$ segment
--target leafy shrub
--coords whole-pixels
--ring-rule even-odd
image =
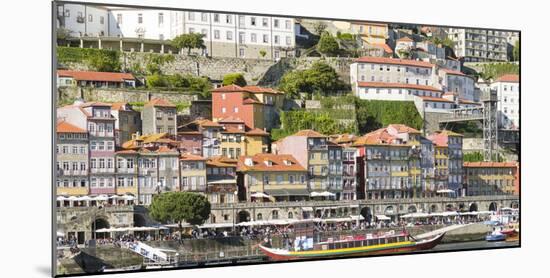
[[[225,86],[234,84],[240,86],[245,86],[248,84],[247,83],[242,73],[228,73],[230,74],[226,74],[223,78],[223,83],[221,83]]]

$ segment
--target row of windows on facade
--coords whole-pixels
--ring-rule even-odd
[[[56,153],[59,154],[87,154],[87,146],[82,146],[68,145],[58,144],[56,147]]]
[[[266,174],[262,175],[262,180],[264,185],[269,185],[271,181],[274,181],[273,185],[274,184],[282,184],[284,181],[284,176],[282,175],[275,175]],[[292,175],[288,175],[288,182],[289,184],[293,184],[298,183],[305,184],[306,180],[306,176],[304,175],[294,175],[290,174]],[[258,183],[256,176],[250,174],[249,185],[257,185]],[[273,179],[272,175],[276,177]]]
[[[233,24],[233,15],[229,14],[226,14],[223,23],[221,19],[222,15],[215,13],[211,16],[214,23],[220,23]],[[158,13],[157,20],[158,27],[162,27],[164,23],[164,13]],[[200,12],[200,21],[205,23],[209,21],[209,13]],[[239,15],[238,18],[239,27],[245,27],[245,15]],[[118,26],[123,25],[123,14],[119,13],[116,16],[116,21]],[[261,20],[261,27],[269,27],[269,18],[263,17]],[[281,24],[281,20],[277,19],[273,19],[273,28],[283,28]],[[292,29],[292,20],[284,20],[284,28],[288,30]],[[195,21],[196,17],[195,16],[196,12],[187,12],[187,19],[190,21]],[[259,26],[258,21],[256,17],[250,17],[249,20],[251,26]],[[143,24],[144,22],[143,14],[138,12],[137,17],[137,24]],[[92,19],[91,15],[89,15],[90,23]],[[68,10],[66,10],[66,16],[68,16]],[[83,16],[81,12],[79,12],[79,16]]]
[[[88,122],[88,131],[91,133],[100,132],[98,133],[105,132],[106,134],[107,135],[111,135],[112,137],[114,124],[110,123],[102,123]]]
[[[414,67],[403,66],[404,69],[407,74],[409,72],[419,74],[430,75],[431,73],[431,69],[426,68]],[[392,66],[388,65],[384,66],[379,64],[370,64],[370,70],[375,70],[376,67],[378,67],[379,71],[384,71],[384,69],[390,73],[391,69],[395,69],[396,72],[401,72],[401,66]],[[365,69],[366,67],[365,68],[366,63],[361,63],[360,65],[360,69]]]
[[[247,36],[245,32],[238,32],[238,40],[239,44],[247,44]],[[250,43],[258,43],[258,33],[250,33],[248,38]],[[270,34],[260,34],[262,39],[260,42],[268,44],[271,41],[269,40]],[[225,39],[229,41],[233,41],[233,31],[226,31],[225,35]],[[273,35],[273,43],[278,45],[281,44],[281,35]],[[221,38],[220,30],[214,29],[213,34],[214,39],[220,40]],[[208,29],[201,29],[200,34],[204,35],[205,40],[209,38]],[[292,44],[292,36],[285,36],[285,44],[288,46]],[[188,29],[188,33],[195,33],[196,29],[192,27]]]
[[[486,169],[480,168],[482,169],[468,169],[467,171],[468,175],[512,175],[514,174],[512,169],[505,169],[501,168],[491,169]]]
[[[240,157],[242,152],[241,153],[241,148],[222,148],[222,156],[225,157],[232,158],[232,159]]]
[[[429,91],[416,90],[404,89],[394,89],[397,90],[397,95],[402,95],[402,94],[419,96],[438,97],[438,99],[441,95],[441,93]],[[384,92],[389,95],[393,94],[392,93],[392,89],[386,89],[376,88],[375,90],[376,94],[379,94]],[[369,88],[361,88],[360,91],[364,94],[368,94],[369,92]],[[425,82],[428,83],[427,79]],[[408,83],[408,78],[406,82]],[[419,80],[417,80],[418,84]]]
[[[513,186],[514,180],[512,179],[490,179],[484,180],[470,179],[469,182],[469,187],[471,186],[476,187],[487,186],[508,187]],[[477,189],[479,190],[480,189],[476,188]]]
[[[86,133],[59,133],[59,139],[73,139],[77,140],[82,139],[86,139],[88,138],[88,134]]]
[[[84,17],[84,15],[82,11],[77,11],[77,16],[76,21],[79,23],[83,23]],[[65,9],[64,12],[64,16],[66,17],[70,17],[70,11],[69,9]],[[93,16],[92,14],[88,14],[88,22],[93,22]],[[104,24],[104,16],[99,16],[99,20],[100,24]]]

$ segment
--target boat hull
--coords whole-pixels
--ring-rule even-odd
[[[259,245],[260,250],[272,260],[297,260],[323,258],[333,258],[350,257],[376,255],[390,254],[406,252],[411,252],[423,250],[428,250],[433,248],[441,242],[444,236],[444,233],[427,240],[421,241],[411,241],[374,246],[350,248],[345,248],[333,250],[298,251],[294,252],[280,249],[274,249]]]

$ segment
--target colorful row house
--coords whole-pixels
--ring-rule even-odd
[[[468,196],[491,195],[518,195],[519,193],[517,189],[517,177],[519,170],[519,164],[515,162],[464,162],[464,179],[467,186],[466,191]]]
[[[240,156],[238,163],[238,171],[242,176],[242,194],[247,202],[256,201],[297,201],[308,200],[310,195],[307,183],[307,170],[291,155],[282,154],[278,155],[274,154],[256,154],[251,156]]]

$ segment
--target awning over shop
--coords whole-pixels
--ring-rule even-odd
[[[233,225],[233,223],[207,223],[202,225],[198,227],[201,228],[214,228],[212,229],[219,228],[223,228],[232,227]]]
[[[391,220],[390,217],[389,217],[385,215],[376,215],[376,217],[378,220],[387,221]]]
[[[265,193],[272,196],[309,196],[309,193],[307,189],[268,189],[270,190],[265,190]]]
[[[322,192],[311,192],[310,196],[313,197],[334,197],[335,195],[336,194],[326,191]]]
[[[302,207],[302,211],[313,211],[313,208],[311,207]]]
[[[208,181],[209,186],[210,185],[227,184],[237,184],[236,179],[222,179],[218,180]]]

